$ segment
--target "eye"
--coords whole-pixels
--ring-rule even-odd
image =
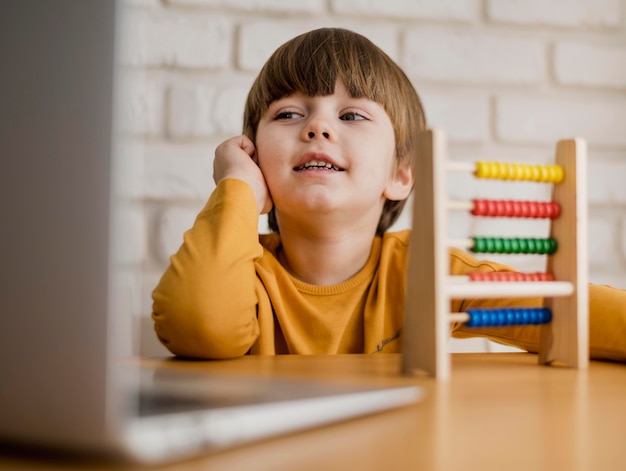
[[[358,113],[354,112],[347,112],[340,116],[341,121],[342,120],[347,121],[354,121],[365,120],[366,118]]]
[[[293,111],[285,111],[276,114],[275,117],[276,120],[290,120],[298,118],[303,117],[303,115],[297,112]]]

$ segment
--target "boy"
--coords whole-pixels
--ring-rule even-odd
[[[401,347],[400,334],[403,321],[409,231],[386,233],[398,216],[413,186],[412,163],[417,156],[415,137],[426,125],[421,103],[408,78],[394,62],[366,38],[346,30],[325,28],[300,35],[280,47],[266,63],[249,92],[244,115],[244,135],[228,139],[215,150],[214,177],[217,186],[153,293],[155,330],[161,342],[177,356],[219,359],[251,354],[312,354],[398,352]],[[590,341],[592,357],[626,361],[626,292],[604,287],[590,286]],[[531,351],[538,351],[539,329],[533,326],[471,330],[455,324],[453,335],[460,337],[481,335]],[[494,271],[510,269],[494,263],[479,261],[453,248],[450,259],[452,273],[461,274],[473,270]],[[500,306],[516,304],[516,300],[498,301],[455,301],[454,311],[473,306]],[[259,214],[268,213],[272,234],[257,235]],[[542,299],[525,299],[517,305],[540,305]]]

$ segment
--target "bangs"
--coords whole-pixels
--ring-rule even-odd
[[[373,44],[367,44],[367,40],[340,30],[329,30],[333,32],[329,35],[327,30],[318,30],[309,34],[298,37],[287,46],[279,48],[274,58],[268,62],[266,70],[260,74],[272,79],[266,80],[261,79],[259,85],[266,90],[261,93],[267,100],[267,105],[276,100],[297,92],[310,96],[323,96],[333,94],[338,79],[343,82],[351,96],[355,98],[364,97],[379,102],[381,92],[376,85],[382,83],[380,60],[376,61],[372,52],[375,48]]]

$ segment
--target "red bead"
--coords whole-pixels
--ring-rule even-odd
[[[468,275],[471,281],[494,281],[511,282],[534,281],[542,282],[554,280],[554,276],[550,273],[546,273],[538,272],[534,273],[512,272],[481,272],[476,271],[472,272],[469,272]]]
[[[560,207],[557,203],[551,202],[541,202],[504,200],[472,199],[473,207],[471,214],[475,216],[500,217],[527,218],[555,218],[559,216],[560,212]]]

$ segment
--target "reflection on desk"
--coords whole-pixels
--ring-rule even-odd
[[[426,391],[426,398],[416,405],[340,423],[221,452],[182,462],[153,468],[167,471],[232,470],[397,470],[533,470],[544,469],[567,470],[624,470],[623,443],[626,433],[626,366],[618,364],[591,362],[589,370],[581,371],[567,368],[539,366],[535,355],[514,353],[486,354],[457,354],[452,356],[452,376],[448,382],[440,382],[424,376],[404,377],[400,375],[400,355],[390,354],[322,356],[254,356],[219,362],[190,362],[156,359],[141,359],[142,364],[162,368],[188,369],[292,377],[322,378],[327,380],[390,384],[420,384]],[[131,465],[100,462],[66,461],[44,462],[40,460],[0,456],[0,470],[127,470],[136,469]]]

